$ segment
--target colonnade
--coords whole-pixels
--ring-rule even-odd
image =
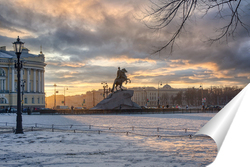
[[[25,92],[29,92],[44,93],[44,70],[37,69],[31,68],[23,68],[20,73],[21,81],[23,80],[26,82],[25,85],[24,90]],[[11,88],[8,86],[8,88],[10,92],[15,92],[17,82],[16,81],[17,78],[15,74],[15,69],[13,66],[11,69],[11,75],[8,75],[7,84],[8,85],[11,83]],[[10,74],[9,69],[8,70],[8,74]],[[11,78],[11,81],[10,80]]]

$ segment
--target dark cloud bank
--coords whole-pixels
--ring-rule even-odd
[[[194,25],[192,20],[187,25],[188,31],[182,33],[175,43],[173,55],[169,55],[169,50],[165,50],[158,55],[150,55],[154,47],[164,43],[164,39],[170,35],[166,29],[156,33],[149,29],[135,17],[141,12],[138,7],[143,7],[143,1],[130,1],[119,3],[116,1],[93,1],[86,11],[88,17],[78,16],[74,14],[70,15],[65,14],[57,15],[51,15],[51,13],[45,13],[39,12],[34,9],[23,6],[19,8],[10,2],[5,2],[1,0],[0,13],[0,29],[15,33],[19,32],[21,37],[25,36],[23,40],[25,44],[31,51],[39,53],[40,46],[42,44],[48,65],[46,68],[49,71],[55,71],[59,68],[64,68],[64,72],[57,71],[53,74],[45,76],[47,82],[72,82],[80,79],[89,82],[101,82],[104,75],[111,83],[113,79],[112,73],[115,73],[117,67],[105,67],[88,64],[89,61],[101,56],[107,59],[116,58],[125,55],[129,58],[138,58],[142,59],[147,58],[158,61],[152,68],[145,67],[138,62],[138,66],[134,66],[129,69],[130,75],[139,70],[147,70],[167,67],[172,60],[186,60],[193,64],[202,64],[208,62],[215,62],[218,66],[219,70],[229,70],[228,76],[235,76],[232,78],[211,78],[210,82],[222,80],[229,81],[236,81],[240,84],[246,85],[249,81],[248,76],[236,77],[240,74],[250,74],[250,57],[249,53],[250,47],[250,41],[246,30],[241,27],[237,30],[237,36],[234,40],[229,39],[227,43],[221,41],[217,42],[210,46],[205,43],[207,38],[215,27],[212,17],[209,15],[202,20],[197,19]],[[188,76],[193,76],[198,73],[202,73],[205,77],[210,76],[210,73],[205,73],[205,69],[199,70],[184,70],[180,69],[175,75],[147,76],[149,80],[165,80],[178,81],[182,80],[188,83],[202,82],[199,80],[194,80],[188,79]],[[7,45],[9,50],[12,42],[16,40],[7,34],[0,34],[0,45]],[[69,57],[68,61],[72,63],[83,63],[83,66],[74,67],[65,65],[64,57]],[[109,10],[113,8],[123,9],[119,15],[110,13]],[[243,8],[245,15],[250,14],[249,8]],[[95,17],[90,11],[95,11],[97,16],[102,18],[94,20]],[[63,76],[68,74],[72,76],[66,79],[58,76]],[[144,79],[147,77],[142,76],[138,76],[134,79]],[[250,16],[243,21],[250,22]],[[54,58],[49,55],[60,55]],[[85,9],[83,6],[82,13],[84,15]],[[70,74],[73,70],[77,73]],[[182,65],[182,61],[176,64]],[[24,34],[25,31],[30,33]]]

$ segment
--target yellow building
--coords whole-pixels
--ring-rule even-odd
[[[21,56],[20,61],[22,61],[23,67],[20,72],[21,82],[21,97],[23,104],[24,108],[31,108],[29,109],[38,108],[44,108],[45,106],[44,80],[45,66],[46,66],[45,61],[44,55],[41,50],[39,55],[30,54],[28,48],[23,48]],[[17,60],[16,54],[12,51],[6,51],[6,47],[2,46],[0,49],[0,109],[10,108],[8,107],[17,108],[17,71],[15,67],[15,63]]]
[[[83,97],[85,97],[84,102],[86,106],[87,110],[88,109],[95,107],[98,103],[104,99],[103,92],[105,92],[101,89],[97,90],[87,91],[85,96]]]
[[[169,85],[167,84],[160,88],[158,89],[154,87],[138,87],[130,88],[130,90],[134,90],[134,94],[132,98],[130,99],[136,103],[141,106],[153,107],[157,107],[158,105],[158,96],[159,98],[159,104],[160,106],[164,105],[165,106],[170,105],[168,106],[177,105],[175,104],[174,104],[172,99],[176,96],[178,92],[183,91],[184,93],[187,89],[186,88],[178,89],[173,88]],[[181,105],[186,105],[186,103],[185,99],[182,99],[182,103],[184,104],[178,104]]]
[[[139,105],[139,106],[156,107],[158,106],[158,95],[159,97],[159,105],[161,106],[165,106],[170,105],[168,106],[178,105],[173,102],[173,98],[181,91],[185,92],[187,90],[186,88],[178,89],[173,88],[169,85],[168,84],[163,86],[163,87],[158,89],[154,87],[138,87],[128,88],[130,90],[133,90],[134,92],[133,96],[132,96],[131,100]],[[104,90],[102,89],[98,89],[100,90],[87,91],[85,97],[84,101],[87,109],[93,108],[95,106],[101,101],[104,99],[103,94]],[[185,100],[186,99],[182,99],[182,104],[177,104],[180,105],[185,105],[187,104]],[[127,88],[125,88],[123,89],[127,89]]]
[[[80,94],[82,95],[66,96],[64,98],[64,95],[53,95],[46,97],[45,96],[46,108],[54,108],[55,102],[56,104],[56,106],[64,106],[64,99],[65,101],[65,106],[68,106],[70,109],[72,105],[75,108],[86,107],[85,101],[86,95]]]

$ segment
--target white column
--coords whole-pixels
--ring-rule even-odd
[[[14,88],[15,82],[14,78],[15,74],[14,67],[12,67],[12,86],[11,91],[14,92],[15,92],[15,86]]]
[[[6,90],[6,80],[7,79],[3,80],[3,90]]]
[[[40,78],[41,74],[40,76],[41,70],[38,70],[38,92],[41,92],[41,85],[40,80],[41,82]]]
[[[8,72],[7,76],[8,74],[7,81],[7,90],[10,91],[9,81],[10,77],[10,69],[9,71],[10,67],[8,67],[8,69],[7,74]]]
[[[1,86],[0,90],[5,90],[3,88],[4,80],[2,79],[1,78],[0,83]]]
[[[22,68],[20,72],[21,73],[20,77],[21,75],[21,82],[22,84],[23,76],[24,68]]]
[[[41,90],[43,94],[44,92],[44,70],[42,70],[42,78],[41,76],[42,83],[41,89],[42,88]]]
[[[34,68],[33,79],[33,89],[35,93],[36,91],[36,70]]]
[[[27,83],[26,81],[27,88],[27,92],[30,92],[30,69],[27,68]]]

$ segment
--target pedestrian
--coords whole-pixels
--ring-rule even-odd
[[[27,111],[28,115],[31,115],[31,111],[29,107],[28,106]]]
[[[188,105],[186,105],[186,110],[188,110]]]

